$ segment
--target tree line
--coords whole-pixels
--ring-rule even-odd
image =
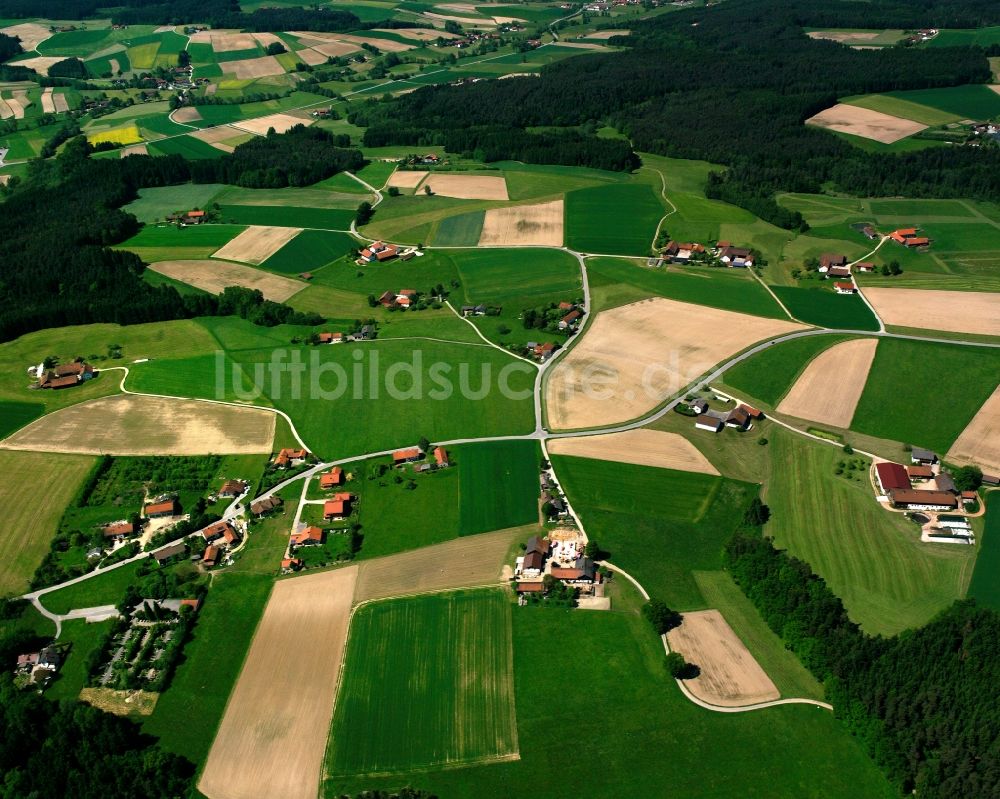
[[[724,556],[727,569],[767,623],[822,683],[837,715],[864,746],[901,794],[914,794],[929,799],[1000,796],[1000,711],[993,700],[1000,677],[1000,614],[969,601],[959,601],[922,628],[887,639],[867,635],[849,617],[841,601],[808,564],[775,548],[770,539],[762,537],[757,529],[740,531],[727,545]]]
[[[125,159],[90,159],[90,147],[83,136],[70,139],[56,158],[31,161],[25,181],[12,180],[0,221],[0,293],[6,301],[0,310],[0,340],[8,340],[33,330],[97,322],[140,323],[209,315],[238,315],[260,325],[292,324],[315,325],[324,321],[319,315],[297,312],[285,305],[266,300],[259,291],[232,286],[217,296],[204,293],[179,294],[173,286],[152,286],[141,279],[146,265],[133,253],[109,248],[138,233],[139,222],[120,207],[137,197],[138,189],[188,182],[227,183],[250,187],[303,186],[329,177],[342,169],[356,169],[365,163],[358,151],[337,147],[333,134],[298,127],[288,133],[257,138],[218,159],[189,162],[179,156],[156,157],[136,156]]]

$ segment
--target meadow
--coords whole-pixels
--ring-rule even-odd
[[[957,115],[948,111],[922,104],[914,99],[909,99],[899,94],[873,94],[843,99],[846,104],[881,112],[893,116],[914,121],[931,126],[943,125],[962,119],[961,115]]]
[[[182,252],[195,248],[209,248],[218,249],[244,231],[246,227],[241,225],[213,224],[191,226],[161,225],[145,225],[136,235],[119,245],[123,249],[136,249],[177,250]]]
[[[819,444],[772,425],[768,432],[769,465],[765,479],[764,500],[771,509],[771,519],[765,529],[779,547],[808,562],[844,602],[850,616],[871,634],[892,635],[924,623],[965,593],[975,555],[973,548],[920,543],[918,526],[900,514],[888,512],[873,500],[873,491],[865,471],[851,479],[834,473],[839,463],[847,458],[838,448]]]
[[[785,314],[765,289],[743,270],[715,269],[694,267],[689,270],[653,269],[623,259],[594,257],[587,260],[589,284],[594,297],[595,305],[602,310],[652,296],[658,296],[733,311],[774,318],[786,318]]]
[[[841,335],[817,335],[778,343],[747,360],[735,365],[724,374],[722,379],[725,384],[737,391],[775,407],[812,359],[833,345],[851,337]]]
[[[380,778],[364,776],[327,779],[325,795],[330,798],[363,790],[392,789],[407,783],[452,799],[497,799],[514,795],[528,786],[548,799],[576,799],[580,794],[579,780],[566,778],[567,752],[574,763],[601,764],[586,773],[587,791],[599,796],[661,796],[666,785],[679,797],[748,796],[821,796],[825,799],[889,799],[895,793],[868,758],[832,714],[803,706],[784,706],[753,713],[726,714],[706,712],[684,698],[663,667],[663,648],[643,619],[633,612],[592,613],[530,607],[513,609],[514,681],[520,760],[474,768],[422,770]],[[575,686],[585,690],[586,702],[559,695],[558,686]],[[553,723],[553,706],[558,707],[558,722]],[[552,741],[557,728],[558,746]]]
[[[220,206],[220,219],[230,224],[283,226],[345,231],[349,230],[354,217],[354,210],[306,207],[225,204]]]
[[[539,486],[539,449],[535,441],[506,441],[467,445],[455,448],[451,456],[457,463],[461,486],[459,498],[459,530],[461,535],[468,535],[522,525],[537,521]]]
[[[59,644],[70,643],[70,650],[54,681],[45,692],[46,698],[53,701],[71,701],[76,699],[81,691],[88,683],[89,675],[86,668],[89,655],[100,645],[111,622],[89,624],[84,620],[72,620],[63,622],[59,639]]]
[[[960,119],[987,120],[1000,115],[1000,95],[980,83],[960,86],[937,89],[927,89],[907,91],[889,92],[889,96],[932,108],[956,115]]]
[[[979,540],[979,553],[968,589],[968,596],[974,599],[980,605],[1000,611],[1000,493],[993,491],[986,496],[987,511],[984,531]]]
[[[157,222],[174,213],[200,208],[205,208],[216,194],[223,188],[223,184],[180,184],[182,185],[138,189],[139,198],[124,206],[123,210],[134,215],[143,223]]]
[[[878,322],[861,297],[857,295],[840,295],[834,292],[830,283],[820,288],[804,288],[780,286],[772,286],[773,291],[789,310],[794,317],[801,321],[821,327],[855,330],[875,331],[879,329]]]
[[[863,433],[946,452],[951,445],[995,388],[1000,370],[1000,352],[994,349],[896,339],[880,340],[865,388],[856,409],[851,428]],[[933,389],[914,390],[924,380],[933,380]]]
[[[26,591],[31,577],[49,549],[50,542],[56,532],[64,509],[78,490],[95,461],[92,457],[0,450],[0,468],[6,476],[0,487],[0,502],[6,508],[5,522],[0,533],[0,595]]]
[[[991,27],[987,26],[979,29],[956,29],[942,30],[926,45],[934,47],[944,47],[978,45],[982,47],[988,47],[995,44],[1000,44],[1000,27],[996,26]]]
[[[296,274],[321,267],[346,255],[356,253],[359,243],[348,234],[334,231],[316,230],[304,230],[261,264],[261,268],[288,274]]]
[[[565,456],[553,455],[552,462],[568,497],[591,538],[609,555],[609,559],[626,570],[642,584],[650,594],[666,601],[672,607],[683,611],[708,607],[691,572],[716,570],[720,567],[722,546],[735,530],[756,490],[754,486],[733,480],[702,474]]]
[[[36,402],[0,401],[0,440],[19,429],[43,414],[45,410],[45,404]]]
[[[484,218],[484,211],[472,211],[448,217],[442,220],[438,225],[433,237],[433,243],[437,246],[477,246],[482,230]]]
[[[76,584],[65,587],[41,597],[41,601],[45,608],[54,613],[64,614],[73,609],[117,604],[121,600],[128,585],[135,581],[140,563],[136,561],[95,576]]]
[[[566,197],[566,243],[573,249],[584,252],[606,254],[645,255],[649,253],[656,227],[664,212],[660,200],[649,185],[637,184],[614,184],[567,192]]]
[[[224,152],[201,140],[189,135],[181,135],[162,139],[150,143],[147,148],[151,154],[170,155],[180,155],[188,159],[210,159],[222,157]],[[227,106],[218,106],[222,108],[227,108]]]
[[[505,592],[490,590],[421,596],[380,602],[362,607],[353,617],[343,677],[336,703],[327,760],[327,772],[336,775],[375,774],[506,759],[517,754],[517,729],[515,719],[511,641],[511,604]]]

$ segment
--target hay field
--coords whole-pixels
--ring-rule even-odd
[[[610,434],[553,439],[546,443],[549,453],[615,462],[716,475],[721,474],[690,441],[676,433],[647,429],[639,429]]]
[[[258,454],[270,452],[275,430],[275,414],[260,409],[162,397],[123,394],[100,398],[74,405],[43,417],[21,429],[0,443],[0,448],[40,452],[89,454],[140,455]]]
[[[811,38],[822,40],[829,40],[844,44],[853,44],[871,42],[876,39],[881,35],[879,32],[869,31],[811,31],[806,34]]]
[[[1000,474],[1000,387],[999,385],[969,424],[956,440],[947,453],[946,460],[962,464],[974,464],[980,466],[987,473]]]
[[[285,70],[275,56],[262,56],[261,57],[225,62],[219,65],[225,74],[230,74],[239,79],[253,79],[279,75],[283,75]]]
[[[346,643],[358,566],[279,581],[275,585],[208,756],[197,789],[209,799],[315,799],[319,793],[320,776]]]
[[[217,251],[213,257],[257,264],[264,262],[301,232],[302,228],[273,226],[261,226],[255,225],[248,228]]]
[[[147,145],[144,143],[129,146],[122,148],[120,152],[120,157],[125,158],[132,155],[148,155]]]
[[[546,203],[490,209],[485,212],[478,246],[562,246],[563,242],[564,200],[557,200]]]
[[[43,113],[55,113],[55,106],[52,94],[54,89],[46,87],[43,91],[40,99]]]
[[[48,76],[48,70],[52,65],[64,61],[66,57],[40,56],[34,57],[13,62],[14,65],[33,69],[40,74]]]
[[[311,36],[318,38],[323,38],[340,42],[344,42],[355,45],[359,47],[364,44],[373,45],[383,52],[403,52],[414,48],[416,45],[409,44],[392,40],[375,37],[370,37],[346,34],[322,34],[312,33]]]
[[[330,740],[326,770],[331,775],[385,774],[429,767],[516,760],[519,756],[514,704],[511,601],[506,591],[496,589],[414,597],[373,604],[359,609],[352,621],[350,639]]]
[[[32,105],[32,101],[28,98],[26,90],[15,90],[12,97],[6,99],[6,101],[12,112],[14,119],[24,119],[26,109]]]
[[[774,684],[720,613],[714,609],[683,614],[683,624],[667,633],[671,650],[680,652],[687,661],[698,666],[702,673],[697,677],[685,682],[694,695],[711,704],[726,707],[735,707],[778,699],[780,695]]]
[[[415,189],[430,173],[426,171],[395,170],[389,178],[386,185],[390,187],[405,188]]]
[[[357,602],[402,595],[486,585],[500,582],[502,569],[509,549],[514,540],[530,535],[523,527],[464,537],[415,550],[362,562],[359,566],[356,595]]]
[[[278,302],[283,302],[307,286],[302,282],[241,264],[213,259],[211,260],[182,260],[154,262],[148,267],[153,271],[196,287],[214,294],[220,293],[229,286],[241,286],[246,288],[260,290],[266,299]]]
[[[232,152],[235,148],[232,146],[224,143],[224,142],[242,134],[234,128],[227,125],[203,129],[192,131],[189,135],[211,145],[216,148],[224,152]]]
[[[429,176],[423,186],[430,186],[432,192],[437,195],[462,199],[509,200],[505,177],[441,173],[436,173]]]
[[[858,339],[839,343],[822,352],[810,362],[777,407],[777,412],[842,428],[849,427],[859,400],[865,386],[878,343],[876,339]]]
[[[234,122],[232,126],[241,130],[260,135],[265,135],[271,127],[278,133],[284,133],[296,125],[302,125],[309,126],[313,120],[305,119],[282,113],[277,113],[268,116]]]
[[[356,52],[362,49],[358,46],[347,42],[331,41],[320,41],[314,40],[311,49],[325,57],[338,57]]]
[[[883,288],[864,288],[863,292],[885,324],[907,327],[996,336],[1000,336],[1000,294],[988,292],[978,292]]]
[[[607,30],[592,32],[585,35],[581,38],[596,40],[607,40],[616,36],[625,36],[630,35],[631,31],[624,29],[620,29],[616,30]]]
[[[374,29],[378,32],[389,33],[400,36],[407,39],[413,39],[422,42],[431,41],[435,41],[439,38],[449,39],[460,38],[457,34],[439,30],[430,30],[422,28],[414,28],[412,29]]]
[[[48,26],[35,23],[23,23],[0,28],[0,33],[20,39],[22,48],[26,53],[36,50],[39,43],[49,38],[53,35]],[[54,62],[62,59],[57,57]],[[25,62],[17,62],[21,65]]]
[[[187,123],[201,120],[202,117],[197,107],[193,106],[184,106],[175,110],[173,114],[173,121],[180,123]]]
[[[842,103],[833,106],[806,120],[807,124],[857,136],[888,144],[893,143],[925,129],[928,125],[892,116],[876,111]]]
[[[253,34],[229,30],[210,30],[196,32],[190,36],[190,44],[210,44],[215,52],[230,52],[254,49],[257,45]]]
[[[601,312],[594,319],[580,342],[552,369],[546,385],[545,398],[549,422],[554,429],[572,429],[606,426],[640,417],[729,357],[760,340],[803,329],[802,325],[780,320],[763,318],[660,298],[653,298]]]
[[[326,63],[327,57],[315,50],[310,48],[303,49],[294,51],[296,56],[302,61],[310,66],[315,66]]]

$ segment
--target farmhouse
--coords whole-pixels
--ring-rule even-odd
[[[310,546],[322,544],[324,533],[322,529],[316,526],[309,526],[299,532],[291,534],[290,543],[295,546]]]
[[[938,456],[932,451],[919,447],[912,447],[910,455],[912,464],[934,464],[938,462]]]
[[[726,426],[741,430],[745,430],[749,424],[750,420],[750,415],[747,409],[743,406],[739,406],[730,412],[725,422]]]
[[[817,271],[825,274],[831,267],[845,267],[847,264],[847,259],[845,255],[832,253],[825,253],[820,256],[820,263]]]
[[[532,593],[544,593],[544,584],[541,582],[518,582],[514,584],[514,591],[519,594]]]
[[[173,516],[179,514],[179,506],[176,498],[172,498],[145,505],[145,514],[147,518],[155,518]]]
[[[214,545],[209,545],[205,550],[203,554],[201,564],[207,568],[214,567],[218,562],[220,555],[220,548]]]
[[[951,475],[946,472],[939,472],[935,479],[936,488],[940,491],[947,492],[953,494],[959,493],[954,480]]]
[[[695,428],[717,433],[723,428],[723,421],[720,419],[703,413],[702,415],[698,416],[695,422]]]
[[[536,551],[528,553],[521,559],[520,568],[520,573],[528,577],[536,577],[540,575],[544,567],[545,557],[541,552]]]
[[[876,268],[875,264],[872,262],[858,262],[854,264],[854,268],[859,272],[868,273],[874,272]]]
[[[325,520],[342,519],[351,514],[351,503],[354,498],[351,493],[343,492],[336,494],[329,500],[324,503],[323,516]]]
[[[856,286],[851,282],[842,282],[838,281],[833,284],[837,294],[846,295],[851,295],[857,292]]]
[[[153,558],[161,565],[168,563],[178,557],[185,555],[187,551],[186,545],[182,542],[181,542],[162,548],[153,553]]]
[[[282,448],[274,459],[274,465],[278,468],[285,469],[283,468],[294,467],[300,465],[309,457],[309,453],[303,449]]]
[[[553,566],[551,573],[554,578],[570,583],[581,583],[590,584],[594,583],[597,578],[597,569],[595,564],[591,559],[584,556],[577,559],[572,567],[559,567]]]
[[[321,475],[320,480],[320,487],[323,489],[329,489],[341,485],[344,479],[343,469],[338,466],[333,466],[330,471]]]
[[[366,263],[377,262],[383,262],[396,257],[399,251],[397,246],[392,244],[386,244],[380,241],[375,241],[368,247],[361,250],[359,260]]]
[[[878,237],[878,233],[874,226],[869,224],[864,226],[861,231],[863,235],[867,238],[872,240]]]
[[[723,242],[719,242],[718,247],[718,257],[720,261],[730,267],[749,267],[753,266],[753,258],[749,249],[731,246]]]
[[[911,237],[906,240],[905,244],[908,248],[925,247],[929,245],[930,241],[928,237]]]
[[[74,386],[93,378],[96,373],[92,366],[82,361],[59,365],[51,370],[40,369],[40,374],[37,385],[39,388],[56,390]]]
[[[342,343],[344,340],[344,334],[340,332],[322,332],[317,335],[318,343],[323,344],[329,344]]]
[[[945,510],[957,508],[957,498],[949,492],[911,489],[894,489],[889,491],[889,498],[894,507],[916,510]]]
[[[560,321],[558,325],[559,329],[564,330],[568,328],[571,329],[576,329],[583,314],[579,309],[574,309],[564,316]]]
[[[875,465],[876,480],[882,494],[887,494],[891,491],[898,490],[911,490],[911,484],[905,468],[898,464],[890,462],[882,462]]]
[[[832,267],[827,270],[826,279],[833,278],[849,278],[851,274],[851,271],[849,267]]]
[[[391,307],[396,301],[396,295],[393,291],[386,290],[376,301],[384,307]]]
[[[281,561],[281,569],[282,573],[289,573],[297,571],[302,568],[302,562],[300,558],[289,557],[291,558],[286,558]]]
[[[698,243],[687,242],[681,243],[670,241],[664,251],[664,254],[668,256],[673,263],[685,263],[689,261],[693,255],[705,253],[705,247]]]
[[[534,357],[541,362],[544,362],[551,358],[554,353],[556,348],[554,343],[549,342],[539,344],[535,344],[532,350]]]
[[[251,504],[251,511],[255,516],[262,517],[273,510],[282,506],[283,502],[281,498],[277,496],[269,496]]]
[[[103,535],[107,538],[111,538],[117,540],[121,540],[127,537],[134,535],[136,531],[136,526],[132,522],[124,521],[119,521],[105,525],[102,529]]]
[[[444,448],[439,446],[432,451],[435,459],[435,463],[438,468],[447,468],[450,464],[447,452]]]
[[[248,489],[248,484],[243,481],[237,480],[226,480],[217,494],[221,497],[235,498],[242,495]]]
[[[202,532],[202,534],[206,541],[211,543],[222,540],[227,545],[231,545],[240,539],[238,532],[228,522],[220,521],[205,528]]]
[[[392,455],[394,465],[398,466],[419,460],[425,454],[417,447],[404,449],[395,451]]]
[[[908,476],[911,480],[929,480],[934,478],[934,472],[932,467],[928,465],[917,464],[906,467],[906,469]]]
[[[914,228],[901,228],[893,232],[890,236],[895,242],[909,248],[928,246],[930,242],[929,238],[917,235],[917,230]]]

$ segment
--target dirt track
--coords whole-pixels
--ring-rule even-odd
[[[989,474],[1000,474],[1000,385],[998,387],[955,441],[946,456],[946,460],[962,464],[976,464]]]
[[[358,565],[281,581],[274,587],[209,754],[198,789],[210,799],[316,799],[320,786],[320,773],[330,727],[347,636]]]
[[[505,179],[501,176],[486,176],[444,173],[434,173],[428,177],[423,186],[430,186],[433,193],[443,196],[464,199],[509,200]]]
[[[801,325],[782,320],[768,319],[655,297],[599,313],[574,349],[553,368],[546,385],[545,398],[550,428],[563,430],[604,426],[628,421],[640,417],[708,371],[711,367],[760,340],[803,329]]]
[[[271,451],[275,426],[275,415],[264,410],[185,400],[124,394],[106,397],[77,404],[40,418],[5,439],[0,446],[9,449],[49,452],[122,455],[179,455],[267,453]],[[113,372],[99,379],[115,381],[118,373]]]
[[[184,260],[155,262],[149,266],[151,270],[214,294],[220,293],[229,286],[241,286],[247,288],[260,290],[266,299],[278,302],[283,302],[306,287],[301,281],[295,280],[241,264],[212,259],[213,260]]]
[[[927,125],[864,108],[840,103],[807,119],[805,123],[885,143],[893,143],[925,129]]]
[[[551,454],[559,454],[639,465],[718,475],[718,471],[693,444],[679,434],[654,430],[638,429],[613,434],[556,439],[550,440],[546,447]]]
[[[774,684],[717,610],[707,610],[682,614],[684,618],[682,625],[667,633],[671,650],[680,652],[688,662],[698,666],[702,673],[696,678],[685,681],[688,688],[695,696],[714,705],[734,707],[778,699],[780,695]]]
[[[558,200],[546,203],[490,209],[485,212],[483,226],[479,242],[479,246],[562,246],[563,240],[564,200]]]
[[[850,426],[858,402],[865,385],[878,343],[876,339],[858,339],[839,343],[822,352],[809,363],[777,407],[777,412],[842,428]]]
[[[864,288],[863,292],[885,324],[915,328],[1000,336],[1000,293],[982,292],[884,288]]]
[[[213,254],[213,258],[238,261],[257,265],[265,261],[284,246],[303,230],[300,228],[252,225]]]

